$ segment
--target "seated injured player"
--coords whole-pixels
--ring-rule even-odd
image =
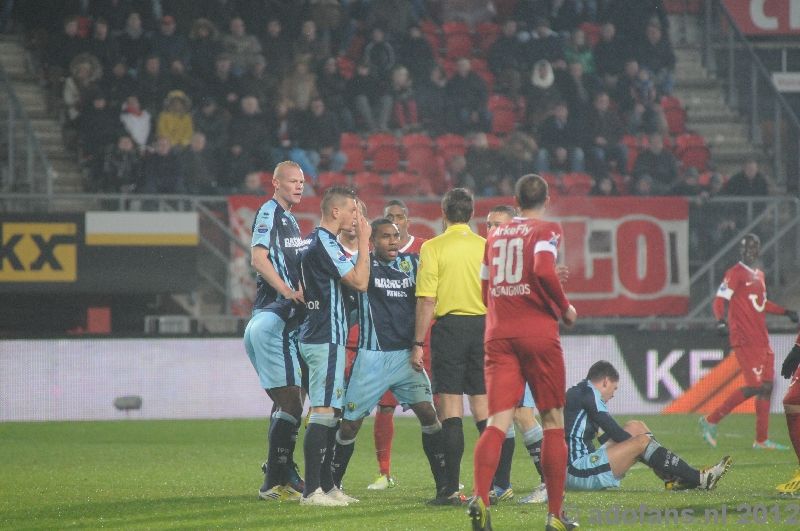
[[[414,358],[411,348],[414,338],[416,298],[416,276],[419,266],[418,254],[399,253],[400,232],[388,218],[380,218],[372,222],[369,287],[366,292],[358,294],[359,343],[358,350],[345,391],[343,420],[337,435],[332,467],[334,483],[340,487],[354,449],[354,442],[365,418],[377,405],[388,389],[405,409],[410,408],[419,419],[422,430],[422,445],[435,479],[437,493],[446,483],[442,429],[434,408],[430,380],[423,366],[422,354]]]
[[[565,430],[569,452],[566,490],[598,490],[618,486],[628,470],[639,461],[652,469],[658,477],[665,481],[666,488],[673,490],[699,489],[712,490],[730,465],[731,459],[728,455],[712,466],[696,470],[678,456],[661,445],[643,422],[634,419],[621,427],[608,411],[607,402],[612,398],[619,384],[619,373],[613,365],[606,361],[598,361],[590,368],[586,379],[567,390],[564,414]],[[593,442],[601,428],[604,433],[599,439],[601,446],[596,450]]]

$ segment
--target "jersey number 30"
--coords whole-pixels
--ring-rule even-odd
[[[499,251],[492,261],[493,266],[496,266],[496,274],[493,280],[493,284],[497,285],[506,282],[510,284],[516,284],[521,280],[523,271],[523,238],[513,238],[509,240],[501,239],[496,240],[493,247]]]

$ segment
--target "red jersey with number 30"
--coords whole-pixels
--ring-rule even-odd
[[[769,347],[769,338],[766,323],[766,313],[775,313],[770,310],[775,306],[767,301],[764,273],[758,269],[753,269],[740,262],[727,271],[723,280],[715,296],[729,300],[728,317],[731,346],[754,347]]]
[[[556,281],[551,289],[557,289],[556,299],[548,292],[542,280],[534,272],[535,254],[540,253],[552,253],[553,265],[557,257],[557,249],[563,234],[561,227],[557,223],[527,218],[516,217],[492,231],[487,240],[481,272],[487,305],[485,340],[534,336],[558,335],[558,317],[568,304],[553,269],[552,274]]]

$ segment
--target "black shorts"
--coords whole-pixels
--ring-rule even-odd
[[[486,394],[484,371],[484,345],[485,315],[469,316],[448,314],[440,318],[437,318],[431,330],[431,365],[433,393],[480,395]]]

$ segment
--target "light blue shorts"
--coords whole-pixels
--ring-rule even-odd
[[[245,349],[259,377],[262,388],[267,390],[287,386],[300,386],[302,373],[301,365],[298,358],[298,351],[297,342],[298,332],[296,326],[290,326],[276,313],[262,311],[254,315],[249,322],[244,333],[244,341]]]
[[[524,407],[535,408],[535,403],[532,394],[531,390],[528,383],[526,383],[523,397],[519,407]]]
[[[359,349],[352,367],[345,396],[345,406],[344,418],[348,420],[357,420],[366,416],[374,409],[387,390],[390,390],[399,403],[406,409],[411,405],[422,402],[432,402],[433,398],[430,380],[425,371],[415,371],[410,362],[411,351],[407,349],[394,351],[379,351]]]
[[[345,346],[331,343],[317,344],[311,344],[299,343],[299,351],[308,368],[309,381],[308,394],[311,407],[331,407],[337,409],[342,407],[344,391],[344,377],[346,362],[346,351]]]
[[[572,463],[568,464],[566,490],[582,490],[595,491],[612,487],[619,487],[620,483],[625,474],[616,479],[612,473],[605,446],[602,446],[593,453],[584,456],[576,460]]]

